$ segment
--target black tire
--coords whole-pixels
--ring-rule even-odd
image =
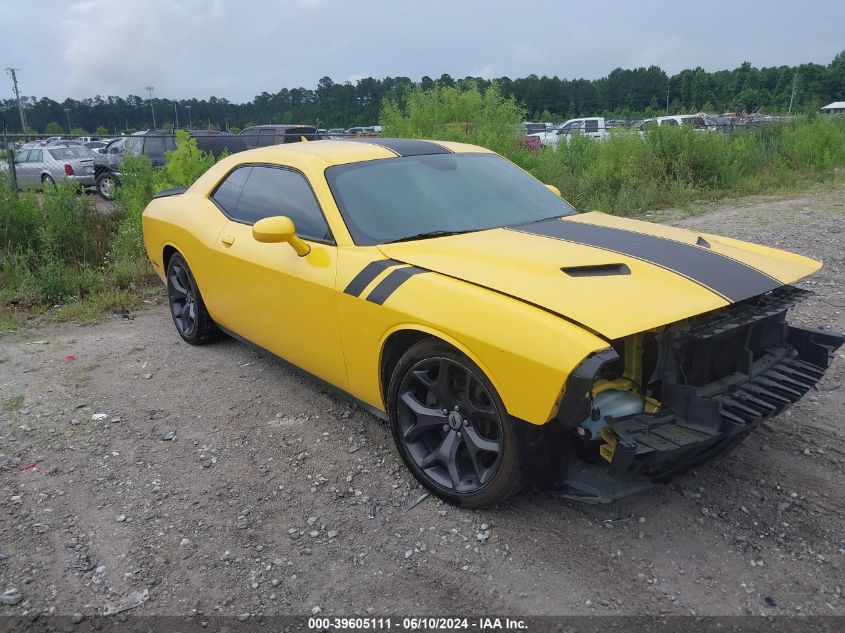
[[[168,261],[166,278],[167,282],[168,302],[171,314],[178,333],[188,343],[194,345],[200,345],[214,341],[220,336],[220,331],[207,311],[200,292],[193,275],[184,257],[178,252],[172,255]]]
[[[42,191],[48,187],[55,188],[55,182],[53,178],[48,174],[43,174],[41,178],[42,187]]]
[[[96,180],[96,189],[101,198],[108,201],[114,200],[117,188],[121,183],[115,174],[111,172],[103,172]]]
[[[426,339],[416,344],[403,354],[392,373],[388,390],[388,414],[392,435],[403,460],[416,479],[432,493],[452,504],[467,508],[481,508],[501,503],[523,487],[520,449],[513,424],[491,382],[471,359],[445,343],[434,339]]]

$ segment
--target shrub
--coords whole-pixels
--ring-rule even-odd
[[[466,142],[481,145],[500,152],[512,151],[519,141],[525,111],[512,98],[504,98],[495,83],[482,92],[476,84],[471,82],[467,89],[451,86],[439,85],[427,90],[417,88],[407,93],[402,104],[390,98],[384,99],[379,123],[385,127],[387,135],[411,138],[426,138]]]
[[[40,197],[32,192],[24,192],[15,197],[7,178],[0,180],[0,249],[2,265],[0,281],[0,296],[4,303],[13,300],[29,303],[50,304],[84,296],[99,289],[101,285],[102,271],[107,262],[108,252],[116,223],[110,216],[96,211],[90,198],[79,194],[75,184],[61,181],[55,188],[47,188]]]

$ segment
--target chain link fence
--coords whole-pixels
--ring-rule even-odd
[[[121,162],[125,154],[146,155],[156,169],[167,162],[167,152],[176,150],[176,129],[149,131],[107,138],[92,136],[73,137],[61,135],[32,134],[0,135],[0,173],[7,174],[15,191],[22,189],[42,189],[67,178],[83,188],[92,188],[104,199],[111,200],[119,183]],[[530,151],[539,151],[543,148],[555,148],[561,141],[569,142],[576,134],[602,141],[619,129],[633,131],[643,136],[660,127],[689,127],[696,131],[729,134],[766,125],[785,118],[761,115],[741,116],[725,116],[699,113],[692,115],[676,115],[634,120],[587,117],[556,124],[526,123],[521,131],[524,135],[521,144]],[[377,126],[324,130],[308,125],[262,125],[247,128],[237,134],[214,130],[186,130],[195,140],[199,149],[218,157],[260,147],[305,141],[379,137],[382,130]]]

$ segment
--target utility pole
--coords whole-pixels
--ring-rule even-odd
[[[179,126],[179,123],[177,107],[175,100],[173,103],[175,118],[175,126],[178,130]]]
[[[668,117],[669,113],[669,106],[670,90],[670,86],[667,82],[666,104],[666,114]]]
[[[27,130],[27,127],[25,115],[20,96],[17,82],[16,73],[19,69],[9,67],[5,69],[13,81],[14,90],[18,106],[22,129],[21,132],[25,134]]]
[[[156,128],[155,113],[154,111],[153,100],[152,94],[154,90],[154,86],[148,86],[145,88],[149,94],[149,98],[152,116],[153,130],[157,129]]]
[[[185,106],[186,108],[188,113],[189,121],[189,129],[192,128],[191,113],[191,105],[187,105]]]
[[[797,84],[797,78],[798,76],[796,71],[793,78],[793,83],[792,87],[790,100],[788,113],[790,114],[793,106],[794,97],[796,92]]]
[[[66,113],[68,129],[68,134],[71,135],[71,125],[69,115],[70,109],[68,108],[64,108],[65,113]]]

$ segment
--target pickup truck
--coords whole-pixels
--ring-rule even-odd
[[[539,136],[541,145],[549,147],[556,148],[561,139],[566,139],[566,143],[573,134],[581,134],[599,140],[603,140],[609,136],[609,126],[604,117],[587,117],[567,120],[560,127],[535,135]]]

